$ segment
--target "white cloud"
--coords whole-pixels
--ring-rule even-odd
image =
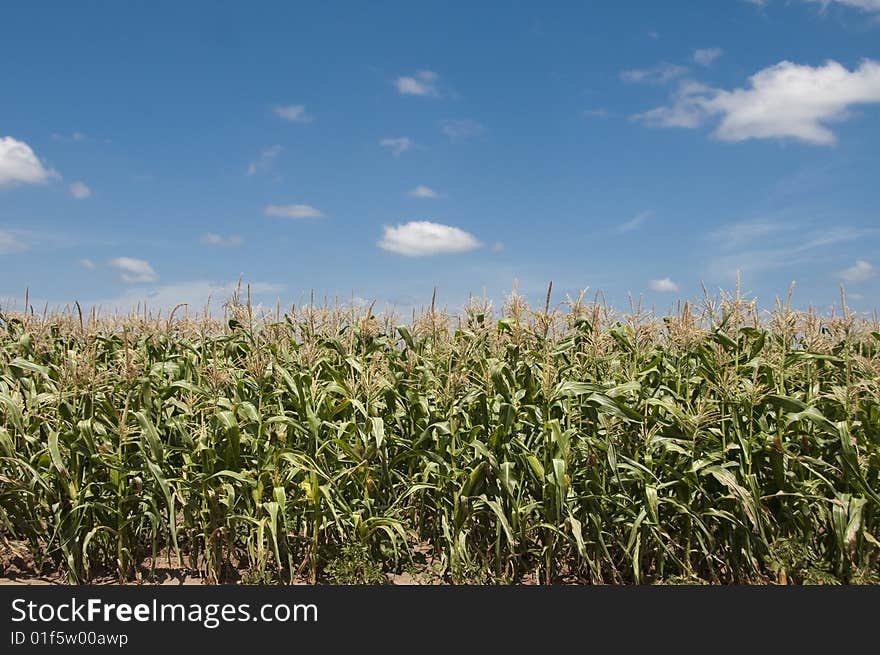
[[[857,260],[853,265],[839,272],[837,276],[845,281],[853,283],[857,283],[864,282],[877,275],[878,269],[870,263],[864,260]]]
[[[60,141],[65,141],[69,139],[75,142],[80,142],[85,141],[87,137],[84,133],[76,131],[74,132],[68,137],[62,134],[54,133],[52,135],[53,140]]]
[[[8,231],[0,230],[0,254],[7,254],[24,251],[28,249],[28,245],[22,241],[14,234]]]
[[[313,117],[306,113],[305,107],[302,105],[287,105],[274,108],[274,113],[283,119],[290,122],[307,123],[312,121]]]
[[[323,212],[309,205],[303,204],[286,204],[284,205],[269,205],[263,210],[266,216],[298,219],[309,218],[320,218],[324,216]]]
[[[684,81],[680,83],[671,105],[659,107],[631,116],[632,120],[641,122],[652,127],[668,127],[695,128],[699,126],[706,117],[706,111],[701,104],[705,94],[713,92],[711,88],[699,83],[691,81]]]
[[[838,4],[870,13],[875,12],[880,12],[880,0],[802,0],[800,1],[823,5],[821,8],[824,12],[831,4]],[[769,0],[745,0],[745,1],[762,8],[769,4]]]
[[[623,81],[631,83],[640,83],[658,85],[665,84],[687,73],[689,68],[664,62],[653,67],[646,69],[634,69],[622,71],[619,75]]]
[[[402,76],[397,78],[394,83],[398,91],[402,95],[431,96],[440,96],[435,84],[438,78],[437,74],[432,71],[425,70],[417,73],[413,76]]]
[[[242,239],[240,235],[231,235],[227,237],[214,233],[205,233],[201,239],[201,243],[205,245],[216,246],[236,246],[241,245]]]
[[[836,227],[827,228],[813,234],[807,239],[797,246],[797,250],[801,251],[824,247],[840,243],[866,238],[876,234],[877,230],[867,229],[860,229],[844,226]]]
[[[382,249],[404,255],[414,257],[448,253],[464,252],[478,248],[482,245],[474,235],[455,227],[426,221],[412,221],[404,224],[384,227],[384,234],[382,240],[377,243]]]
[[[631,219],[619,225],[618,230],[619,232],[624,233],[632,231],[639,227],[648,220],[653,217],[654,212],[649,210],[647,211],[643,211],[637,214]]]
[[[649,285],[650,289],[662,293],[674,293],[679,291],[680,289],[679,285],[677,284],[668,277],[665,278],[650,280]]]
[[[442,132],[449,137],[455,139],[465,139],[482,135],[485,131],[485,127],[478,122],[470,119],[460,119],[456,120],[448,119],[440,122]]]
[[[854,105],[880,102],[880,63],[866,59],[852,72],[833,60],[816,67],[784,61],[755,73],[749,78],[750,87],[729,91],[711,88],[691,82],[682,83],[671,105],[657,108],[631,117],[650,125],[661,127],[697,127],[713,116],[721,116],[713,135],[724,141],[741,141],[754,138],[794,139],[817,145],[832,145],[836,137],[824,123],[845,121],[850,107]]]
[[[61,230],[31,229],[23,229],[15,227],[7,229],[0,229],[0,254],[39,249],[40,253],[74,248],[81,245],[82,240],[77,234]]]
[[[419,185],[409,191],[408,194],[409,196],[417,198],[424,198],[435,199],[440,197],[438,193],[429,187],[423,185]]]
[[[129,311],[146,304],[150,311],[168,311],[180,304],[186,304],[185,308],[179,309],[176,315],[178,318],[186,314],[201,316],[209,299],[211,300],[210,311],[213,316],[222,316],[224,302],[235,292],[238,282],[219,283],[202,280],[195,280],[152,286],[128,288],[121,295],[110,298],[89,300],[81,305],[85,308],[98,307],[102,312]],[[283,292],[284,286],[263,282],[250,283],[252,298],[259,302],[262,297],[271,302],[270,296]],[[243,296],[246,292],[247,284],[243,282],[240,287]]]
[[[732,253],[715,256],[710,263],[710,274],[721,277],[733,277],[737,271],[746,271],[752,273],[795,266],[807,266],[816,261],[816,252],[828,253],[829,247],[875,236],[879,230],[854,228],[845,226],[826,228],[805,234],[803,228],[798,225],[788,225],[784,228],[791,230],[791,235],[781,241],[777,240],[770,245],[765,245],[771,232],[761,233],[762,228],[758,227],[751,235],[744,231],[741,243],[760,238],[762,246]],[[716,238],[723,237],[723,232],[719,232]],[[772,232],[778,231],[774,228]]]
[[[90,270],[94,270],[98,267],[93,260],[87,258],[83,258],[78,260],[78,264],[83,268]]]
[[[835,1],[841,4],[871,12],[880,12],[880,0],[817,0],[821,2]],[[815,2],[816,0],[811,0]]]
[[[385,138],[379,141],[379,145],[389,149],[395,157],[399,156],[404,152],[412,147],[414,144],[412,140],[406,137],[400,137],[396,138]]]
[[[80,181],[76,181],[69,185],[69,189],[72,196],[76,199],[85,199],[91,196],[92,190],[86,185]]]
[[[709,110],[714,113],[722,112],[723,118],[716,131],[718,137],[725,140],[738,141],[750,138],[790,137],[818,144],[832,144],[835,140],[833,133],[820,123],[844,119],[849,105],[880,102],[880,63],[865,59],[852,73],[835,61],[830,61],[820,67],[803,66],[785,62],[758,72],[750,78],[751,88],[720,92],[710,101]]]
[[[258,159],[249,163],[247,171],[247,176],[253,176],[258,172],[267,170],[271,168],[277,158],[283,150],[282,146],[276,144],[263,149]]]
[[[723,54],[723,50],[718,47],[712,47],[710,48],[698,49],[693,52],[692,59],[698,64],[702,66],[708,67]]]
[[[711,240],[716,242],[723,247],[734,247],[746,244],[758,238],[767,237],[785,230],[796,228],[796,225],[775,222],[763,220],[750,220],[724,225],[709,234]]]
[[[158,280],[158,275],[148,262],[144,260],[128,257],[118,257],[110,260],[110,265],[120,271],[122,280],[128,283],[138,283],[153,282]]]
[[[868,12],[880,12],[880,0],[804,0],[806,1],[823,5],[823,9],[832,4],[835,3]]]
[[[56,172],[46,167],[40,160],[28,144],[8,136],[0,138],[0,187],[21,184],[36,184],[45,182],[53,177],[59,177]]]

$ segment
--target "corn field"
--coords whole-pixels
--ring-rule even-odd
[[[497,311],[489,302],[473,299],[458,313],[430,306],[406,319],[369,307],[329,304],[265,310],[234,294],[221,317],[179,308],[167,316],[141,311],[111,316],[68,309],[47,313],[0,310],[0,547],[76,583],[109,577],[121,581],[150,581],[161,566],[191,572],[210,582],[237,580],[279,583],[326,581],[346,563],[390,575],[408,572],[440,583],[844,583],[880,583],[880,328],[876,319],[850,314],[844,304],[834,312],[794,311],[786,300],[767,312],[738,293],[678,305],[663,317],[633,304],[625,314],[583,294],[555,305],[548,301],[534,310],[514,291]]]

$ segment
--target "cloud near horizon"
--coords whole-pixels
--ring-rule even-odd
[[[0,230],[0,254],[7,254],[21,252],[28,250],[29,246],[23,241],[10,231]]]
[[[181,304],[185,305],[184,309],[179,309],[176,315],[179,318],[187,314],[202,316],[206,306],[210,300],[209,313],[215,316],[222,316],[224,304],[236,291],[240,281],[222,282],[218,283],[205,280],[196,280],[170,283],[156,286],[144,286],[129,288],[116,297],[88,300],[82,303],[83,308],[99,307],[104,311],[132,311],[137,307],[146,305],[149,310],[160,311],[168,311]],[[257,311],[261,299],[271,302],[270,295],[280,293],[286,288],[282,285],[263,282],[254,282],[249,284],[252,296],[257,302]],[[241,282],[241,294],[246,293],[247,283]]]
[[[650,289],[662,293],[675,293],[680,291],[680,286],[668,277],[651,280],[649,284]]]
[[[726,252],[718,253],[713,251],[707,272],[710,278],[734,278],[737,272],[748,273],[752,275],[776,269],[789,269],[797,265],[805,267],[813,265],[827,253],[830,247],[872,238],[879,232],[875,229],[844,226],[817,228],[807,231],[807,225],[793,223],[742,222],[723,228],[710,235],[710,239],[723,244],[726,234],[738,237],[726,244]],[[848,274],[858,275],[862,267],[857,265],[839,273],[838,277]]]
[[[874,277],[878,274],[878,269],[866,260],[857,260],[853,265],[839,272],[837,276],[847,282],[856,283],[864,282]]]
[[[159,276],[149,263],[145,260],[128,257],[118,257],[110,260],[110,265],[114,268],[120,271],[120,276],[123,281],[129,283],[144,283],[157,281]]]

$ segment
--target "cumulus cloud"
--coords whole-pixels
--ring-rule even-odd
[[[413,221],[395,226],[384,226],[384,236],[378,243],[382,249],[402,255],[414,257],[469,251],[481,247],[480,241],[473,235],[456,227],[425,221]]]
[[[658,85],[665,84],[686,74],[689,69],[682,66],[664,62],[653,67],[645,69],[637,69],[625,70],[620,73],[620,77],[624,82]]]
[[[466,139],[482,135],[485,131],[485,127],[478,122],[471,119],[448,119],[441,121],[440,126],[441,131],[447,136],[453,139]]]
[[[439,194],[431,188],[424,185],[419,185],[409,191],[408,194],[409,196],[417,198],[422,198],[435,199],[439,197]]]
[[[276,115],[285,120],[290,122],[307,123],[312,121],[313,117],[306,113],[305,107],[302,105],[285,105],[276,107],[273,110]]]
[[[255,160],[249,163],[247,171],[247,176],[252,176],[261,171],[267,170],[271,168],[277,158],[283,150],[282,146],[276,144],[265,148],[261,152],[259,157]]]
[[[730,91],[710,88],[693,82],[682,82],[671,104],[636,115],[632,119],[657,127],[697,127],[712,117],[721,117],[713,136],[726,141],[773,138],[798,140],[815,145],[830,145],[835,143],[835,136],[825,123],[844,121],[849,115],[848,110],[855,105],[880,102],[880,63],[866,58],[852,72],[835,61],[828,60],[824,65],[815,67],[784,61],[755,73],[749,78],[750,86]]]
[[[429,96],[440,96],[435,84],[439,76],[435,72],[427,70],[423,70],[412,76],[403,76],[399,77],[395,80],[394,84],[398,91],[402,95]]]
[[[79,200],[87,198],[91,196],[92,191],[87,185],[80,181],[76,181],[69,185],[69,191],[74,198]]]
[[[94,270],[98,267],[93,260],[87,258],[83,258],[78,260],[78,264],[83,268],[90,270]]]
[[[110,265],[119,271],[121,279],[128,283],[143,283],[158,281],[158,275],[148,262],[144,260],[128,257],[118,257],[110,260]]]
[[[379,145],[390,150],[395,157],[399,156],[404,152],[411,148],[414,144],[412,140],[406,137],[399,137],[395,138],[384,138],[379,141]]]
[[[28,249],[28,245],[22,241],[14,234],[8,231],[0,230],[0,254],[7,254],[24,251]]]
[[[240,235],[231,235],[227,237],[214,233],[205,233],[201,238],[201,243],[205,245],[216,246],[236,246],[241,245],[242,239]]]
[[[312,218],[320,218],[324,216],[323,212],[307,204],[292,204],[276,205],[272,204],[267,206],[264,210],[265,216],[297,219]]]
[[[10,137],[0,137],[0,187],[22,184],[36,184],[43,183],[53,177],[59,177],[56,172],[46,167],[40,160],[28,144]]]
[[[651,280],[649,284],[650,289],[662,293],[674,293],[680,290],[680,286],[673,281],[668,277],[664,278]]]
[[[692,55],[693,60],[698,64],[702,66],[708,67],[723,54],[723,50],[718,47],[710,47],[712,48],[699,49],[695,50]]]
[[[863,260],[857,260],[853,265],[843,270],[838,272],[838,276],[846,282],[857,283],[864,282],[876,276],[878,272],[877,268],[867,261]]]

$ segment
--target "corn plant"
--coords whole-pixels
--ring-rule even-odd
[[[175,311],[165,318],[139,309],[129,315],[0,311],[0,539],[8,552],[27,553],[33,565],[63,573],[72,583],[110,576],[122,581],[154,578],[159,567],[194,572],[213,582],[237,579],[288,581],[337,579],[343,570],[395,572],[424,568],[449,581],[634,583],[695,582],[727,583],[876,582],[880,549],[880,330],[876,321],[842,309],[828,315],[794,311],[785,303],[766,313],[738,294],[680,306],[663,317],[634,308],[625,315],[583,295],[552,307],[550,291],[537,312],[514,292],[496,315],[491,303],[474,299],[457,315],[432,306],[406,323],[393,314],[358,306],[304,306],[271,313],[230,298],[223,319]]]

